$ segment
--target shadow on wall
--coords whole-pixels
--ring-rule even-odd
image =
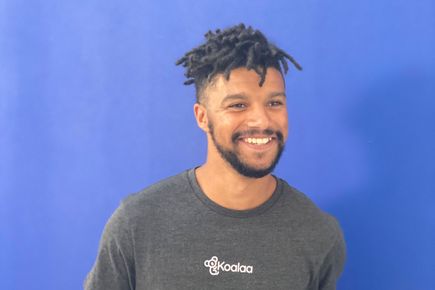
[[[435,289],[433,278],[435,271],[435,112],[435,73],[422,70],[407,70],[381,80],[364,93],[359,103],[346,120],[363,143],[368,168],[365,182],[357,189],[352,190],[337,206],[334,211],[340,220],[345,232],[348,250],[348,262],[338,289],[404,290],[408,289],[424,290]]]

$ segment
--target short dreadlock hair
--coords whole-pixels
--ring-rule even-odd
[[[247,27],[242,23],[224,30],[217,29],[215,32],[209,31],[205,34],[206,42],[188,52],[176,62],[176,65],[181,65],[186,68],[185,76],[188,78],[184,83],[186,85],[195,84],[196,92],[196,101],[199,102],[205,86],[212,81],[214,76],[222,73],[228,81],[230,77],[231,70],[241,67],[246,67],[248,70],[253,69],[260,77],[259,86],[262,86],[265,80],[267,68],[272,67],[280,71],[280,74],[287,73],[288,69],[287,59],[299,70],[303,68],[288,54],[284,51],[268,41],[264,35],[259,30],[255,30],[250,26]]]

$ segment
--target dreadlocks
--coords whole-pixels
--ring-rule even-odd
[[[203,87],[212,80],[215,75],[222,73],[227,80],[229,80],[231,71],[236,68],[245,67],[249,70],[253,69],[260,77],[259,85],[262,86],[265,80],[267,68],[272,67],[283,73],[282,68],[286,74],[288,70],[287,59],[299,70],[303,68],[287,53],[269,42],[266,38],[259,30],[255,30],[250,26],[246,27],[243,23],[221,31],[218,29],[214,32],[210,31],[205,34],[206,43],[199,46],[188,52],[176,62],[176,66],[182,64],[186,69],[185,75],[188,79],[183,83],[186,85],[195,84],[197,94],[196,95],[197,102],[199,102]]]

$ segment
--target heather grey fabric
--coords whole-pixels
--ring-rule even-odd
[[[85,282],[85,290],[168,289],[289,289],[293,290],[306,289],[335,289],[336,281],[343,269],[345,258],[345,244],[341,230],[335,218],[319,210],[305,195],[291,187],[283,179],[278,179],[278,186],[270,199],[260,206],[252,210],[238,211],[223,208],[207,198],[201,190],[196,180],[194,170],[192,169],[173,177],[169,178],[125,199],[109,220],[104,230],[97,259]]]

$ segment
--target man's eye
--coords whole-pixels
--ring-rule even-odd
[[[283,104],[283,102],[279,101],[271,101],[269,104],[269,106],[274,107],[278,106],[282,106]]]
[[[235,103],[237,104],[233,104],[229,106],[230,108],[241,109],[246,108],[246,105],[242,103]]]

